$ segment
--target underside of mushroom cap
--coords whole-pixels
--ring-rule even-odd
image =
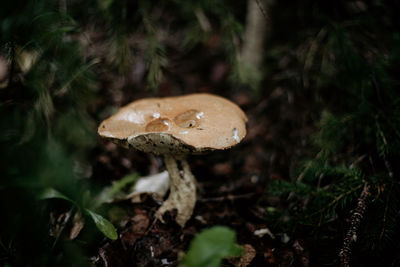
[[[101,123],[98,129],[99,136],[111,139],[122,145],[130,145],[139,150],[160,154],[171,153],[197,153],[209,150],[224,149],[234,146],[242,140],[246,134],[246,115],[237,105],[228,100],[221,97],[209,94],[193,94],[183,96],[160,98],[151,98],[135,101],[120,109],[117,113]]]

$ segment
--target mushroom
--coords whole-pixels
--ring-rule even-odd
[[[247,117],[237,105],[226,99],[215,95],[207,94],[192,94],[183,96],[160,98],[149,98],[135,101],[123,107],[114,115],[102,122],[97,130],[101,137],[107,138],[124,147],[132,147],[141,151],[148,152],[163,156],[166,168],[171,179],[169,196],[156,213],[156,218],[163,222],[162,218],[165,212],[177,209],[176,221],[182,228],[192,215],[196,200],[196,192],[195,179],[186,160],[187,154],[197,154],[209,151],[227,149],[237,144],[245,137]]]

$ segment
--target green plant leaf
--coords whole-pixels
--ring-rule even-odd
[[[41,199],[50,199],[54,198],[63,199],[70,202],[74,204],[76,204],[73,200],[69,198],[60,192],[53,188],[45,188],[44,190],[40,192],[38,196],[40,200]]]
[[[95,200],[95,206],[97,207],[105,203],[108,203],[112,201],[114,197],[124,189],[128,185],[136,183],[139,177],[139,173],[133,173],[135,174],[130,174],[125,176],[119,180],[113,183],[111,186],[104,188],[104,190],[99,194],[98,195]]]
[[[226,227],[220,226],[215,226],[211,228],[203,231],[194,238],[191,243],[188,251],[180,265],[180,267],[200,267],[204,266],[211,267],[216,267],[220,266],[222,259],[228,257],[238,257],[242,252],[242,248],[236,244],[236,233],[232,230]]]
[[[112,223],[110,222],[100,215],[88,209],[86,209],[86,211],[90,216],[93,220],[97,228],[107,237],[113,240],[116,240],[118,237],[117,231],[116,230]]]

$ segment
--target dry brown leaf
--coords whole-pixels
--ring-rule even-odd
[[[256,255],[256,251],[251,245],[247,244],[246,243],[243,247],[243,253],[239,261],[235,266],[238,267],[244,267],[249,265],[252,261]]]
[[[80,212],[76,212],[73,218],[73,225],[70,231],[70,233],[69,238],[72,240],[76,238],[79,234],[83,228],[85,223],[82,215]]]

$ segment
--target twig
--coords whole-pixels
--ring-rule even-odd
[[[241,51],[238,55],[241,62],[245,68],[250,68],[250,70],[255,71],[252,75],[254,75],[261,67],[265,51],[264,47],[265,41],[269,32],[270,25],[268,21],[267,14],[263,8],[263,3],[266,8],[266,0],[248,0],[247,5],[246,26],[243,38],[243,43]],[[254,78],[248,77],[244,79],[249,81]],[[260,75],[260,74],[253,76],[255,77]]]
[[[392,193],[393,187],[393,183],[390,187],[389,192],[387,195],[386,203],[385,208],[385,210],[383,215],[382,226],[381,232],[379,236],[379,241],[380,243],[384,235],[385,231],[386,223],[387,219],[387,215],[390,203],[389,202]]]
[[[362,185],[363,184],[360,184],[353,188],[352,188],[348,191],[343,193],[336,197],[329,203],[319,210],[315,212],[308,216],[305,217],[307,218],[313,216],[317,214],[322,214],[322,212],[323,212],[337,203],[338,201],[347,196],[358,190]]]
[[[241,199],[250,198],[254,195],[256,194],[254,193],[246,193],[248,194],[236,195],[232,195],[230,194],[226,196],[217,197],[209,198],[204,198],[196,200],[199,202],[208,202],[213,201],[218,202],[228,200],[232,201],[237,199]]]
[[[56,236],[52,246],[52,249],[54,249],[59,239],[67,224],[70,220],[75,209],[75,207],[72,207],[66,214],[66,215]]]
[[[297,182],[301,182],[304,178],[305,175],[311,167],[313,165],[309,163],[308,163],[304,169],[297,178],[296,181]],[[316,160],[320,159],[323,154],[323,150],[321,150],[321,152],[320,150],[316,156],[315,156],[314,160]]]
[[[387,157],[386,152],[387,151],[384,151],[382,154],[385,166],[387,170],[390,177],[390,178],[394,179],[394,174],[393,169]],[[377,128],[379,135],[380,136],[385,147],[385,149],[388,145],[387,139],[386,138],[383,132],[377,117],[375,117]]]
[[[148,235],[148,234],[154,227],[158,220],[158,219],[159,218],[155,217],[151,225],[149,226],[144,235]]]
[[[260,0],[256,0],[256,2],[261,12],[266,20],[268,21],[269,19],[262,5],[259,1]]]
[[[350,262],[351,250],[352,244],[357,241],[357,235],[358,229],[364,216],[365,211],[367,207],[367,201],[370,194],[370,188],[368,184],[364,184],[364,187],[358,199],[357,205],[356,209],[352,213],[350,220],[350,226],[347,232],[341,249],[339,253],[340,261],[340,265],[343,267],[349,267]]]

